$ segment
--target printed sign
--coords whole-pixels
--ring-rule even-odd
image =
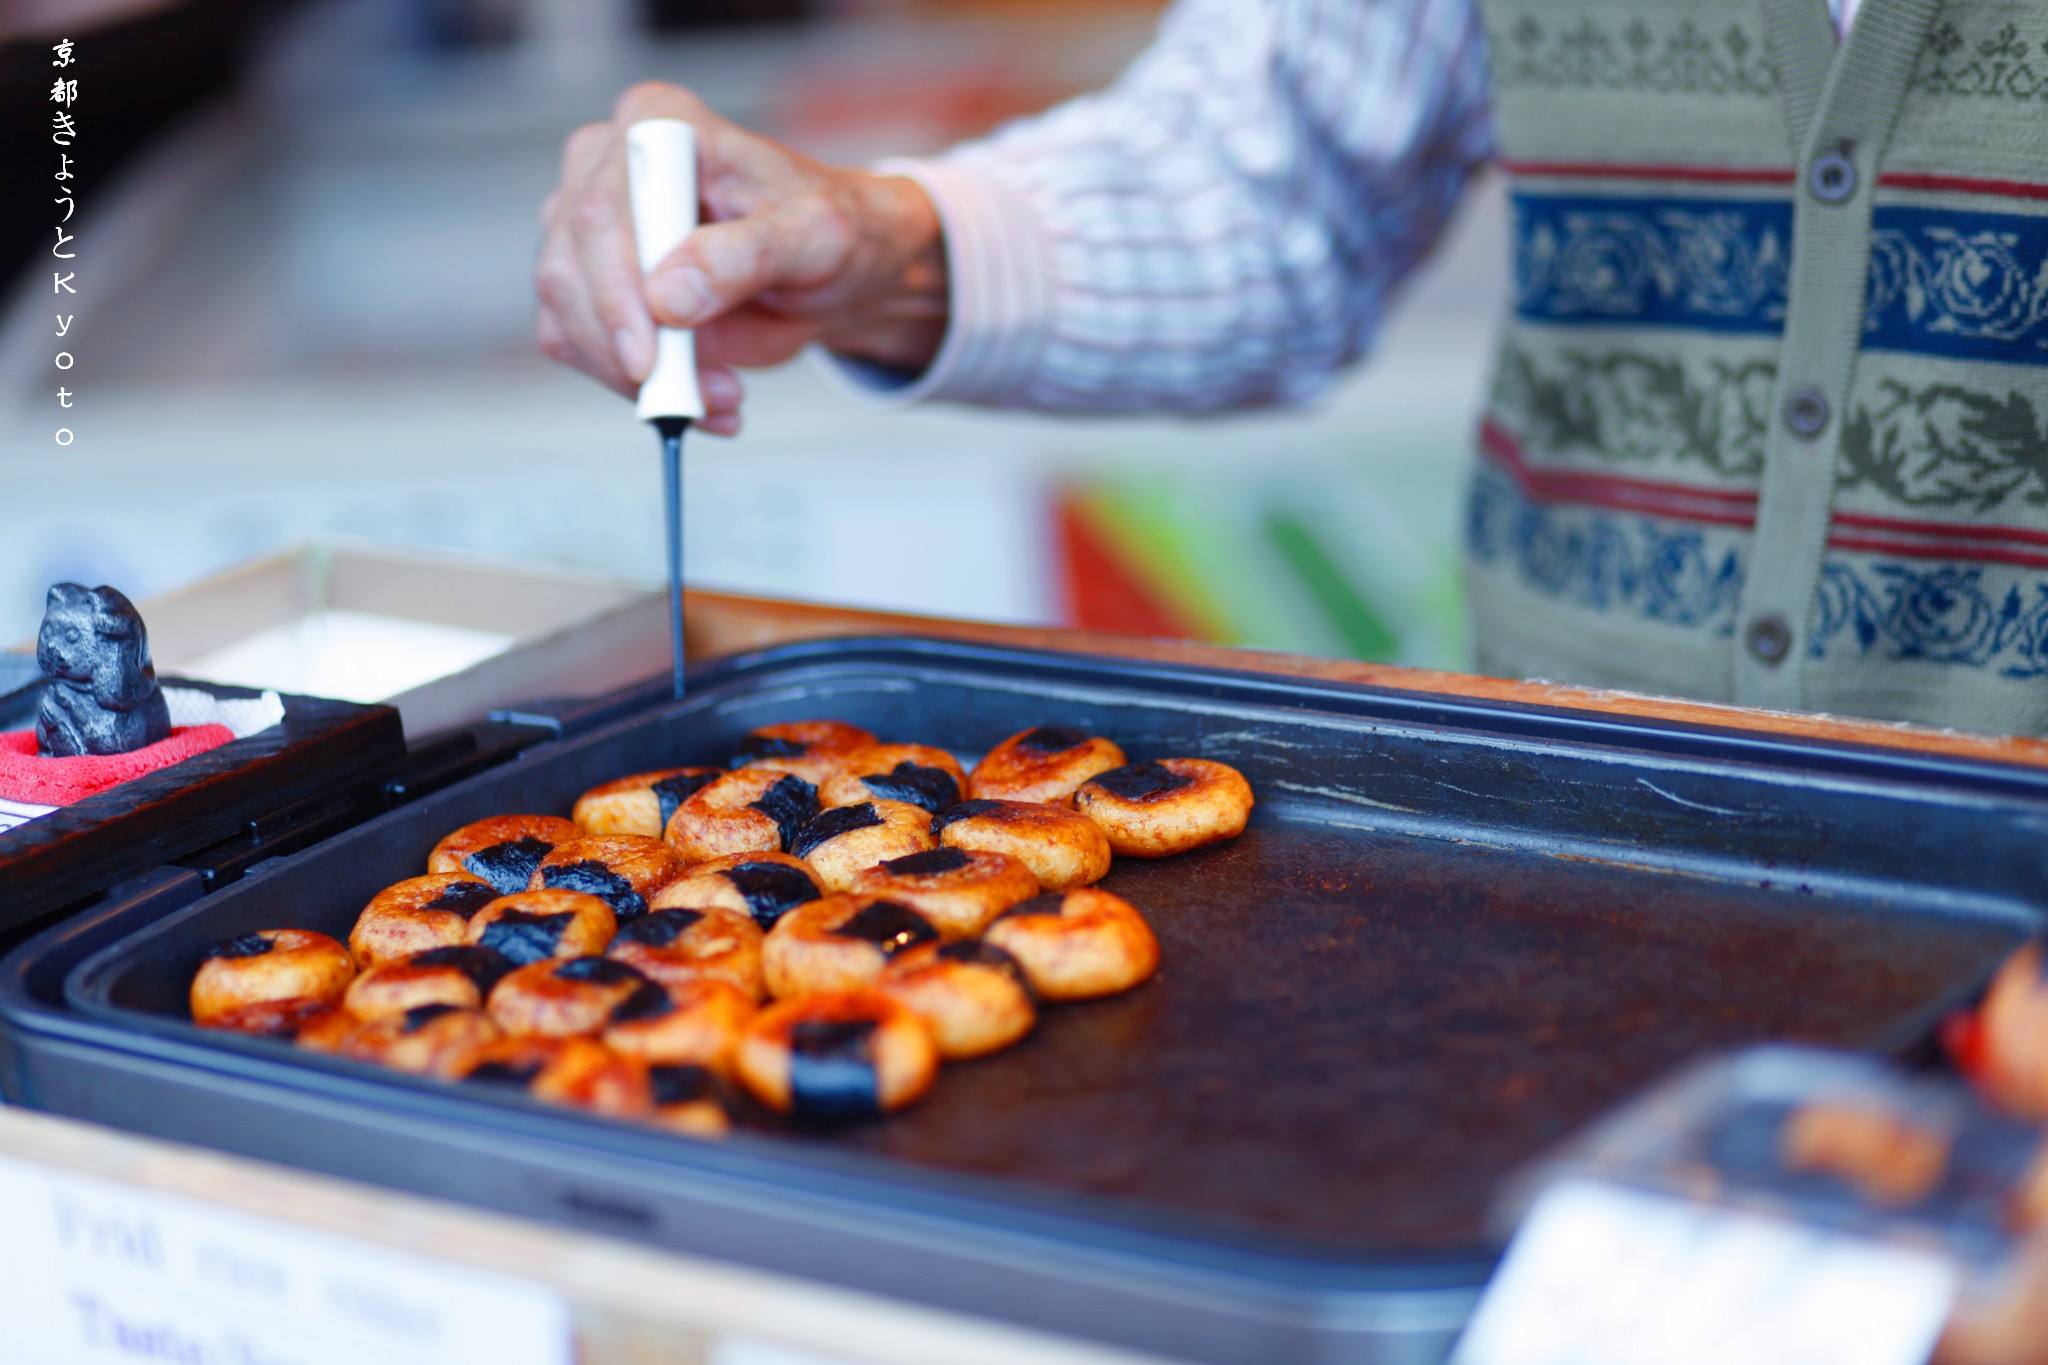
[[[0,1158],[0,1335],[5,1359],[44,1365],[104,1365],[108,1362],[158,1361],[197,1365],[573,1365],[573,1336],[567,1303],[546,1286],[156,1193]]]
[[[1856,1365],[1922,1365],[1933,1349],[1956,1289],[1952,1267],[1929,1253],[1875,1244],[1779,1220],[1583,1181],[1553,1186],[1530,1211],[1453,1356],[1454,1365]]]

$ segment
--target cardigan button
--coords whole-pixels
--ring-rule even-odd
[[[1753,656],[1767,665],[1775,665],[1783,661],[1790,651],[1792,642],[1791,630],[1784,617],[1776,614],[1766,614],[1751,620],[1744,633],[1744,643]]]
[[[1782,416],[1786,427],[1795,435],[1805,440],[1815,440],[1826,428],[1832,413],[1826,395],[1816,388],[1803,387],[1790,391],[1783,403]]]
[[[1839,152],[1828,152],[1814,159],[1809,169],[1808,182],[1812,195],[1826,204],[1840,204],[1851,198],[1856,190],[1858,177],[1855,167],[1848,157]]]

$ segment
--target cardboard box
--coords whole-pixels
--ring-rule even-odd
[[[670,657],[665,592],[592,575],[350,545],[310,544],[243,565],[191,586],[139,602],[159,673],[394,705],[413,736],[484,717],[495,709],[544,697],[593,696],[665,671]]]

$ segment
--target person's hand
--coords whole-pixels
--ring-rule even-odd
[[[562,182],[543,207],[544,240],[536,270],[539,345],[544,352],[630,397],[653,364],[655,327],[695,327],[707,431],[737,432],[742,388],[734,368],[781,364],[813,340],[847,355],[914,372],[929,364],[944,333],[947,303],[944,257],[936,213],[922,189],[908,179],[828,166],[722,120],[686,89],[649,82],[623,94],[610,121],[581,127],[566,142]],[[679,118],[697,130],[702,225],[642,280],[633,239],[625,158],[625,129],[649,118]]]

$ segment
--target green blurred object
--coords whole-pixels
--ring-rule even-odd
[[[1264,520],[1265,535],[1295,572],[1322,610],[1351,656],[1366,660],[1391,660],[1398,655],[1400,642],[1306,523],[1286,508],[1276,507],[1267,510]]]
[[[1440,668],[1463,662],[1455,504],[1454,464],[1436,463],[1425,481],[1394,479],[1386,468],[1335,461],[1305,463],[1285,471],[1236,466],[1084,477],[1067,494],[1160,617],[1184,622],[1198,637],[1218,643]],[[1114,629],[1113,623],[1083,619],[1075,623]],[[1075,599],[1085,617],[1087,592]]]

